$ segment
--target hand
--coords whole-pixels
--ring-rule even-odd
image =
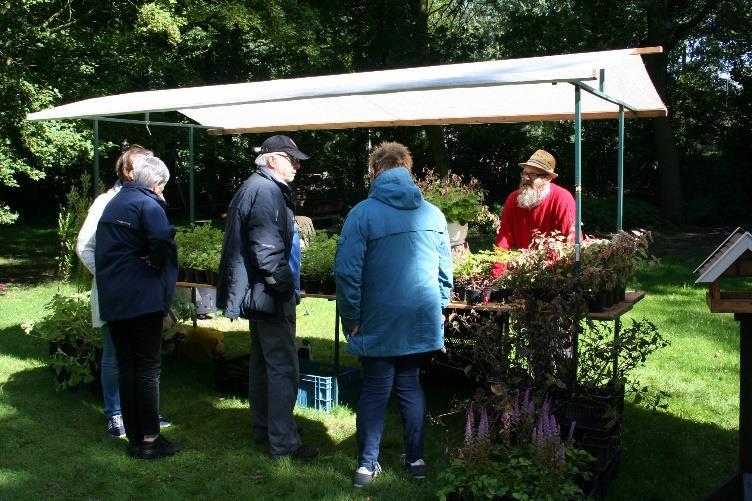
[[[348,331],[350,337],[352,337],[356,336],[359,330],[359,325],[352,325],[350,326],[346,326],[346,330]]]

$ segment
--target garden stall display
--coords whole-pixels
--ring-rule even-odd
[[[581,171],[582,121],[588,119],[618,119],[618,151],[615,162],[618,173],[617,214],[616,229],[622,229],[624,127],[626,118],[666,117],[667,111],[645,69],[642,56],[662,52],[660,47],[640,48],[468,63],[234,84],[139,92],[89,99],[29,114],[27,120],[85,119],[93,121],[94,134],[94,178],[99,178],[99,122],[187,128],[188,132],[189,158],[189,218],[194,221],[193,141],[195,130],[206,130],[212,135],[367,127],[436,125],[573,120],[576,212],[574,254],[574,265],[578,275],[581,263]],[[150,121],[150,113],[176,112],[183,116],[172,122]],[[620,324],[617,317],[614,325],[617,336]],[[144,118],[124,118],[123,115],[140,115]]]

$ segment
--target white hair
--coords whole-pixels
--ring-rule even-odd
[[[163,162],[157,157],[138,156],[133,162],[134,182],[150,188],[154,183],[165,184],[169,180],[170,176],[169,170]]]
[[[255,164],[258,166],[263,167],[268,167],[268,157],[275,154],[275,153],[271,152],[273,153],[266,153],[258,155],[255,160]]]

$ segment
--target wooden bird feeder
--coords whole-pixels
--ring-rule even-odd
[[[707,498],[711,500],[752,499],[752,288],[749,281],[745,282],[743,277],[752,277],[752,234],[737,227],[725,240],[695,271],[701,275],[695,282],[710,284],[706,299],[711,312],[716,313],[733,313],[735,319],[740,325],[740,364],[739,375],[740,379],[739,446],[739,471]],[[729,282],[734,287],[748,290],[726,290]]]
[[[752,234],[738,227],[694,272],[701,274],[696,283],[709,283],[709,289],[706,299],[711,312],[716,313],[752,313],[752,289],[741,291],[732,291],[722,290],[722,280],[734,277],[752,277]]]

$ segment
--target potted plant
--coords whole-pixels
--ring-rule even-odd
[[[478,304],[489,301],[491,290],[490,286],[493,281],[491,270],[494,263],[494,251],[481,251],[477,253],[472,253],[468,252],[460,256],[454,258],[453,266],[453,271],[455,286],[454,290],[458,297],[458,301],[463,299],[469,304]],[[463,291],[463,296],[459,296],[459,290]]]
[[[592,459],[589,454],[576,446],[573,438],[574,426],[567,428],[564,437],[555,417],[551,414],[549,401],[545,400],[540,404],[531,399],[527,390],[523,397],[507,396],[483,402],[472,402],[467,411],[464,445],[455,453],[449,467],[438,476],[440,487],[437,493],[438,499],[498,499],[503,500],[524,499],[581,500],[584,496],[581,484],[592,476],[586,469]]]
[[[325,230],[318,230],[310,237],[308,244],[302,252],[301,265],[301,279],[305,292],[309,294],[323,293],[331,295],[334,291],[334,276],[333,272],[337,245],[338,235],[329,235]]]
[[[100,372],[99,361],[101,357],[102,339],[100,330],[91,326],[90,291],[68,296],[58,293],[45,306],[46,313],[39,321],[21,326],[27,334],[41,338],[49,342],[50,350],[49,365],[56,375],[58,389],[75,389],[88,388],[98,395],[102,388],[96,381]]]
[[[608,276],[614,274],[609,268],[609,263],[612,253],[610,242],[606,239],[588,238],[582,242],[581,267],[580,279],[582,288],[585,293],[590,311],[595,312],[600,312],[609,307],[607,289]]]
[[[529,296],[540,299],[556,295],[561,291],[574,289],[576,282],[576,276],[574,270],[574,254],[572,246],[567,243],[567,239],[558,232],[547,236],[539,235],[535,236],[530,247],[508,257],[506,261],[506,271],[498,279],[494,287],[510,289],[520,296]]]
[[[615,234],[609,239],[588,238],[583,241],[581,263],[581,280],[582,288],[586,293],[589,307],[591,311],[597,312],[624,300],[626,284],[633,276],[637,267],[640,263],[651,259],[649,252],[650,233],[640,230],[636,230],[629,232],[621,231]]]
[[[612,250],[610,260],[610,267],[614,276],[615,302],[624,301],[626,285],[633,276],[637,268],[640,264],[653,261],[655,258],[650,254],[649,247],[652,239],[650,231],[640,230],[633,230],[629,232],[621,231],[613,235],[611,239],[611,244]]]
[[[178,228],[175,237],[178,249],[179,281],[198,283],[215,284],[221,256],[223,237],[223,232],[216,228],[212,227],[210,223],[195,224],[188,227]]]
[[[425,168],[422,179],[415,181],[426,200],[440,209],[444,215],[449,225],[450,244],[454,246],[464,242],[468,231],[468,223],[477,221],[480,217],[488,213],[488,209],[483,204],[484,192],[481,188],[477,179],[472,178],[466,183],[460,175],[449,173],[443,177],[430,170]]]

